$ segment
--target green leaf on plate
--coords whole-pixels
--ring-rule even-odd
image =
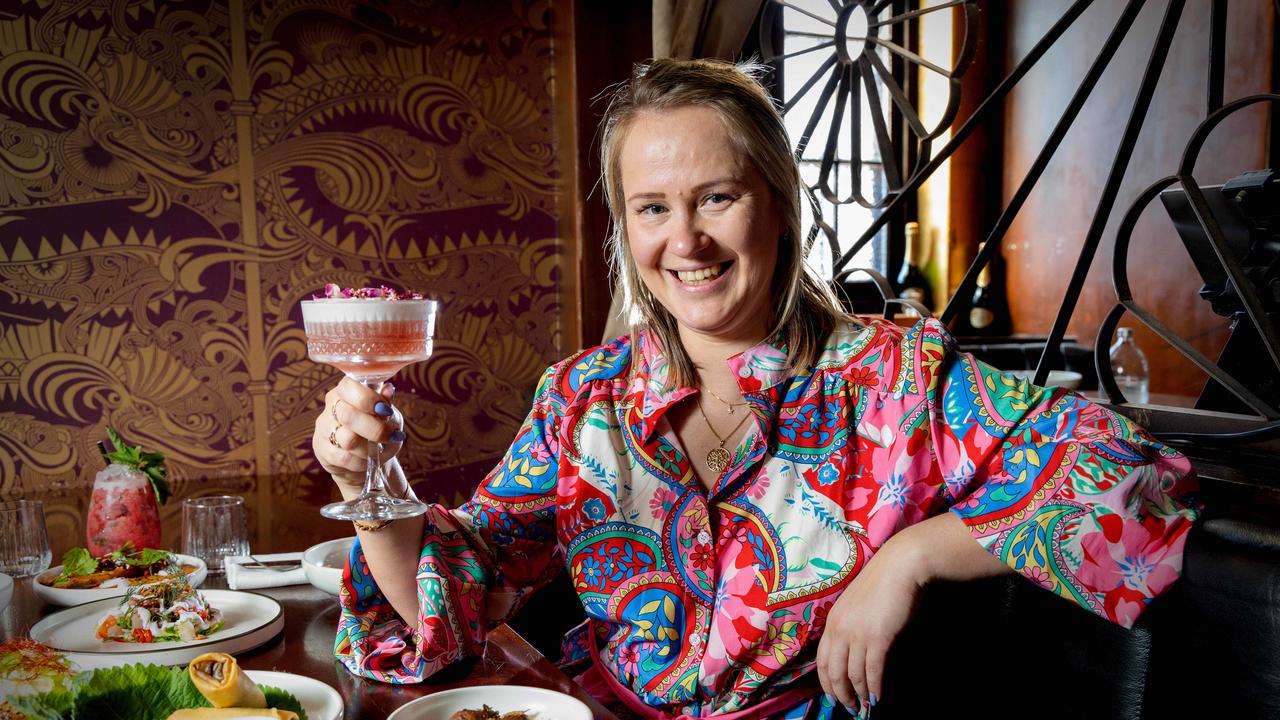
[[[77,547],[69,550],[63,554],[62,559],[63,568],[61,574],[54,582],[54,586],[64,586],[71,577],[91,574],[97,571],[98,562],[85,547]]]
[[[74,687],[33,696],[8,698],[9,702],[21,711],[38,720],[80,720],[88,717],[97,720],[164,720],[177,709],[212,707],[192,684],[185,668],[153,665],[127,665],[83,673]],[[268,706],[293,711],[306,720],[306,715],[296,697],[280,689],[262,686]]]

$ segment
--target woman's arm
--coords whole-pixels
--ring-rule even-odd
[[[559,410],[564,404],[553,388],[556,365],[543,376],[533,406],[502,461],[486,477],[471,500],[455,510],[433,503],[420,518],[392,522],[376,530],[359,530],[344,577],[335,655],[350,672],[390,683],[416,683],[462,657],[482,652],[488,628],[515,612],[528,594],[548,581],[563,566],[555,540]],[[386,398],[379,398],[358,386],[339,385],[318,420],[312,446],[346,498],[357,494],[363,481],[364,439],[386,439],[393,454],[404,437],[390,428],[399,426],[399,417]],[[389,492],[402,497],[411,492],[398,463],[389,460]]]
[[[366,472],[367,440],[371,438],[384,442],[383,455],[389,493],[396,497],[409,497],[412,490],[395,456],[404,438],[402,416],[392,405],[394,385],[386,383],[381,394],[349,378],[344,379],[326,395],[325,410],[317,418],[313,435],[313,450],[324,468],[330,473],[344,501],[353,500],[361,494]],[[422,515],[392,522],[374,531],[356,528],[367,564],[384,596],[401,619],[411,625],[418,615],[416,572],[422,541],[424,522]]]
[[[963,581],[1006,574],[1012,571],[978,544],[962,520],[951,513],[943,513],[906,528],[894,535],[872,558],[832,607],[818,650],[817,662],[819,678],[824,691],[853,711],[865,703],[873,706],[881,695],[885,660],[890,646],[912,616],[921,588],[935,580]]]
[[[972,534],[961,519],[951,513],[943,513],[904,529],[893,537],[875,557],[880,557],[887,550],[910,576],[914,578],[916,586],[922,586],[935,580],[962,581],[991,577],[1013,572],[1008,566],[994,557],[973,539]]]
[[[366,561],[384,596],[401,619],[408,624],[413,624],[418,616],[417,582],[416,577],[424,530],[424,516],[420,516],[394,521],[376,530],[366,530],[356,525],[357,533]],[[393,457],[387,464],[389,491],[397,497],[408,497],[412,492],[397,460]],[[342,486],[343,499],[348,501],[356,498],[360,493]]]
[[[1183,546],[1199,507],[1187,496],[1196,490],[1195,474],[1186,458],[1155,441],[1126,419],[1063,388],[1041,388],[998,371],[959,351],[941,323],[928,319],[915,326],[902,340],[901,388],[912,411],[928,412],[924,422],[899,437],[882,467],[892,467],[921,500],[914,518],[883,505],[881,530],[907,526],[888,537],[831,610],[819,650],[819,670],[825,689],[843,701],[855,702],[854,689],[872,704],[879,696],[885,653],[912,613],[921,585],[935,579],[964,580],[1014,570],[1041,587],[1127,628],[1154,597],[1168,588],[1181,571]]]

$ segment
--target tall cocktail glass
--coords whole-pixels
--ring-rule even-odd
[[[422,299],[352,298],[322,298],[301,302],[309,357],[315,361],[331,365],[376,391],[404,366],[427,359],[432,353],[434,328],[438,305],[435,301]],[[382,467],[380,443],[369,441],[364,491],[354,500],[326,505],[320,513],[332,519],[373,521],[405,518],[423,514],[427,506],[416,500],[391,497],[386,490],[386,480]]]

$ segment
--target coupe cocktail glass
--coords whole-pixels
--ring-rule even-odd
[[[301,302],[309,357],[315,361],[331,365],[377,392],[385,382],[406,365],[427,359],[432,353],[434,327],[438,305],[435,301],[421,299],[351,298],[322,298]],[[385,477],[381,460],[381,443],[369,441],[364,491],[354,500],[326,505],[320,514],[333,519],[374,521],[405,518],[423,514],[427,508],[420,501],[395,498],[387,494]]]

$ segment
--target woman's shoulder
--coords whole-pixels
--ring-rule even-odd
[[[830,335],[816,366],[817,370],[849,377],[856,376],[857,384],[874,387],[886,392],[898,390],[919,390],[928,385],[917,382],[929,358],[939,359],[956,345],[943,323],[934,318],[923,318],[909,327],[878,317],[848,316],[845,322],[839,323]]]
[[[549,381],[551,388],[567,401],[602,383],[613,383],[624,377],[630,368],[633,345],[630,333],[601,344],[579,351],[561,360],[548,368],[544,383]]]

